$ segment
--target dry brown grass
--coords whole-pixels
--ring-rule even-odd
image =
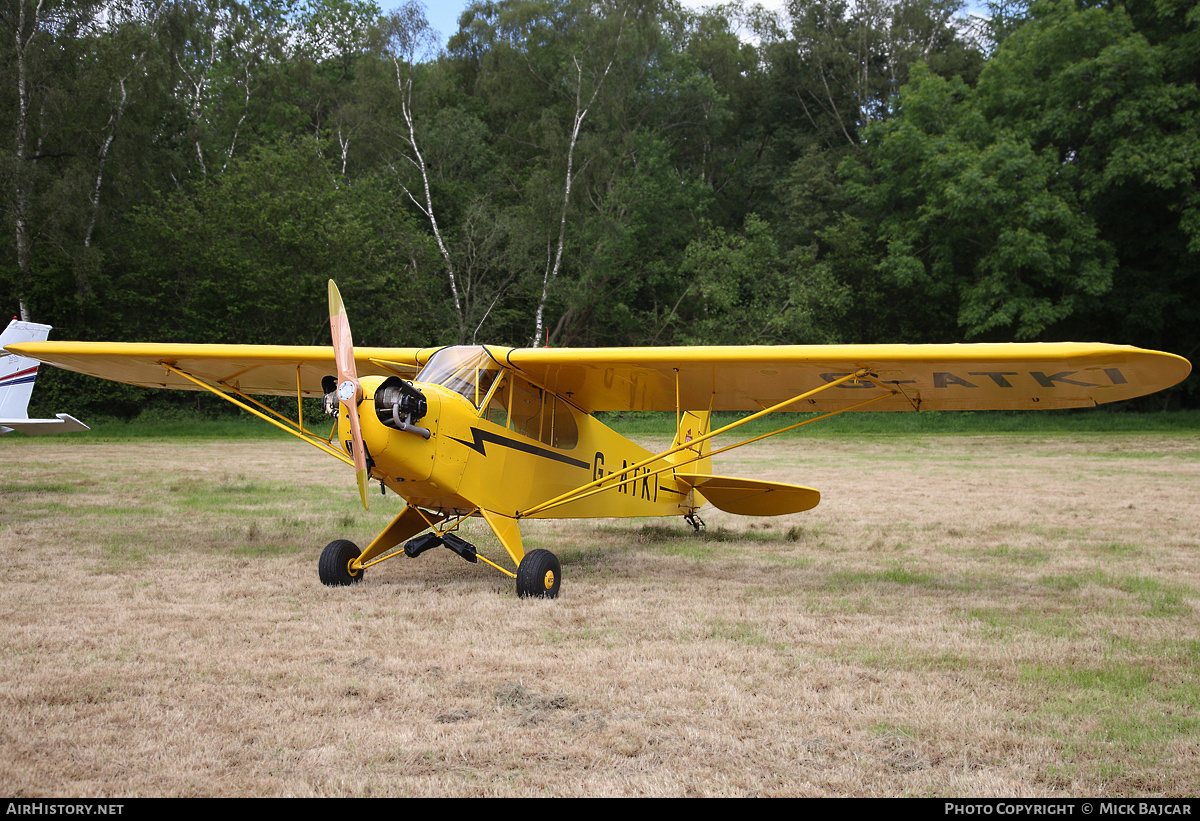
[[[526,546],[554,548],[566,566],[562,597],[554,602],[516,600],[510,580],[441,551],[383,563],[351,589],[325,589],[317,582],[316,555],[332,537],[368,540],[397,506],[392,496],[362,514],[347,471],[297,443],[74,445],[67,439],[1,444],[8,470],[0,482],[1,631],[0,793],[12,796],[261,795],[1194,795],[1200,766],[1200,563],[1200,442],[1185,436],[1026,436],[788,440],[724,459],[720,472],[802,482],[823,490],[823,505],[799,516],[757,520],[709,512],[703,540],[677,520],[530,523]],[[466,534],[491,558],[501,550],[479,522]]]

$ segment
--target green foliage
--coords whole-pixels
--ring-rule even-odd
[[[903,97],[905,116],[877,126],[872,132],[871,169],[851,165],[852,192],[873,211],[883,215],[879,229],[888,248],[879,270],[900,288],[914,288],[927,297],[925,309],[932,327],[949,330],[937,317],[954,316],[969,338],[1000,330],[1016,339],[1035,339],[1111,287],[1112,255],[1089,212],[1080,206],[1076,192],[1060,178],[1057,153],[1032,147],[1028,138],[986,120],[972,107],[970,90],[959,81],[947,81],[919,71]]]
[[[847,289],[838,282],[826,263],[818,263],[801,249],[790,257],[782,255],[768,225],[751,213],[742,232],[732,235],[720,228],[711,228],[707,236],[690,243],[685,253],[681,270],[691,281],[679,312],[684,320],[680,341],[689,344],[817,344],[836,340],[837,322],[852,302]]]
[[[327,281],[334,278],[351,304],[388,306],[386,310],[360,311],[355,317],[356,338],[364,344],[424,344],[437,339],[439,314],[433,252],[408,215],[393,208],[397,195],[384,178],[364,177],[351,181],[340,179],[313,139],[301,139],[281,145],[254,147],[245,159],[232,161],[226,173],[165,197],[134,214],[129,253],[130,274],[120,281],[130,301],[156,311],[155,322],[163,341],[270,343],[284,339],[307,344],[323,343],[328,332]]]
[[[1114,254],[1113,284],[1099,310],[1071,328],[1099,326],[1107,338],[1191,353],[1197,349],[1198,283],[1192,274],[1200,260],[1200,198],[1195,185],[1200,165],[1200,90],[1195,81],[1200,58],[1200,18],[1193,5],[1175,2],[1091,8],[1058,2],[1033,6],[1030,21],[1008,39],[990,63],[979,87],[981,111],[996,124],[1025,135],[1035,149],[1056,157],[1059,177],[1072,191]]]
[[[1033,5],[1024,21],[1004,37],[974,87],[918,71],[901,96],[901,115],[869,132],[866,161],[845,166],[856,201],[878,219],[885,248],[877,269],[893,285],[922,295],[928,323],[947,339],[957,330],[937,317],[954,317],[960,334],[987,339],[1095,338],[1192,353],[1197,349],[1197,228],[1195,179],[1200,165],[1200,94],[1195,83],[1197,19],[1179,3],[1087,8],[1065,1]]]

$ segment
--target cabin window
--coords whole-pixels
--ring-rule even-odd
[[[476,407],[480,408],[494,382],[502,373],[501,366],[484,347],[476,346],[457,346],[442,349],[433,354],[416,377],[417,382],[442,385],[462,395]]]
[[[493,393],[487,407],[481,415],[489,421],[502,427],[508,427],[508,415],[509,395],[511,391],[511,379],[502,375],[501,383]]]
[[[506,426],[513,432],[541,442],[557,449],[570,450],[578,444],[578,427],[571,407],[566,402],[519,377],[510,374],[493,395],[486,410],[486,418],[498,425]]]
[[[541,408],[543,391],[522,379],[513,379],[510,403],[510,430],[536,440],[541,440],[542,419]]]
[[[547,400],[553,400],[553,407],[548,413],[550,424],[550,438],[549,443],[552,447],[565,450],[573,449],[578,444],[578,428],[571,408],[564,400],[559,397],[547,394]]]

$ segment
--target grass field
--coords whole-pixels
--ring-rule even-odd
[[[952,795],[957,796],[1196,795],[1200,759],[1200,436],[1188,431],[1148,433],[864,434],[778,440],[724,456],[719,472],[801,483],[822,489],[823,503],[812,512],[775,519],[746,519],[705,510],[708,530],[698,537],[680,520],[526,522],[526,547],[555,549],[565,564],[561,599],[520,602],[509,579],[440,551],[383,563],[354,588],[326,589],[317,582],[316,556],[331,538],[368,541],[399,506],[392,495],[361,511],[348,469],[299,443],[283,440],[204,441],[172,438],[0,440],[7,468],[1,480],[0,793],[12,796],[261,795]],[[481,523],[469,523],[467,535],[491,559],[503,552]]]

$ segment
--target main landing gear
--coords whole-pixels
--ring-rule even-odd
[[[538,549],[526,554],[518,567],[516,582],[517,595],[521,598],[557,598],[561,580],[561,565],[556,556],[548,550]]]
[[[525,554],[515,574],[517,595],[521,598],[557,598],[561,583],[561,563],[551,551],[538,549]],[[352,541],[336,540],[327,545],[322,552],[319,563],[320,581],[327,586],[347,586],[361,582],[365,569],[352,570],[352,564],[362,553]],[[445,547],[470,563],[477,563],[480,557],[475,547],[453,533],[438,534],[430,532],[410,540],[403,546],[403,553],[411,559],[435,547]]]
[[[319,562],[319,574],[321,582],[327,586],[347,586],[360,582],[363,576],[362,569],[355,572],[350,569],[350,563],[360,555],[360,550],[353,542],[346,540],[335,540],[327,545],[322,552]]]

